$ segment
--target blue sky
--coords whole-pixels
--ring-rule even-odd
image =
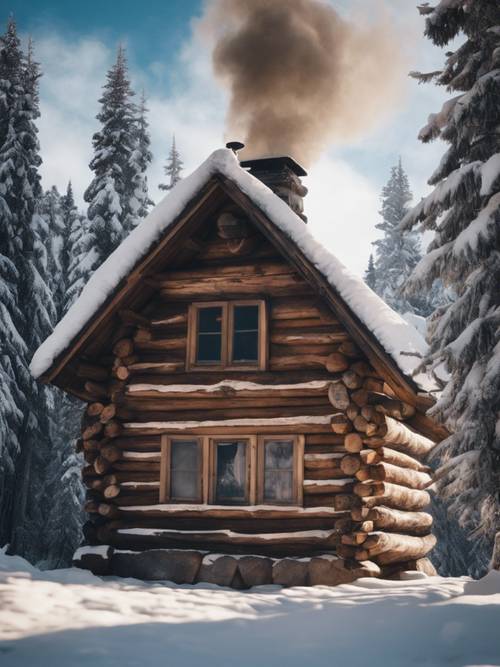
[[[166,58],[180,49],[184,40],[188,39],[190,32],[190,20],[192,16],[201,13],[202,0],[148,0],[141,2],[134,0],[86,0],[82,2],[71,0],[46,1],[42,0],[6,0],[7,12],[11,11],[24,31],[39,34],[49,31],[63,32],[67,35],[93,34],[110,43],[115,43],[122,40],[129,44],[138,66],[146,67],[148,63],[158,58],[159,50]]]
[[[118,43],[126,44],[133,86],[138,91],[144,87],[149,100],[152,147],[155,158],[149,174],[150,190],[155,202],[162,196],[157,187],[162,177],[162,166],[174,132],[187,172],[195,168],[212,150],[225,144],[224,119],[228,100],[227,93],[214,78],[211,66],[210,47],[195,28],[205,5],[199,0],[154,0],[140,3],[135,0],[74,2],[34,0],[7,0],[4,17],[12,10],[24,37],[31,33],[35,41],[36,57],[42,63],[40,138],[43,158],[42,175],[45,188],[55,184],[62,190],[70,177],[83,208],[83,193],[91,178],[88,166],[92,154],[91,137],[96,128],[97,101],[106,72],[114,59]],[[409,69],[434,69],[442,64],[443,54],[422,36],[423,22],[412,3],[390,0],[327,0],[347,19],[369,21],[378,19],[381,10],[393,38],[395,58],[402,58],[398,99],[388,100],[384,120],[352,140],[325,145],[324,153],[309,169],[306,209],[313,233],[353,270],[361,274],[367,262],[371,242],[377,237],[379,194],[392,166],[401,154],[417,201],[427,190],[426,181],[436,166],[444,147],[437,145],[421,146],[415,137],[430,113],[438,110],[447,97],[433,86],[419,86],[405,75]]]

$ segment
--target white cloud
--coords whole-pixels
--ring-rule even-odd
[[[311,169],[306,182],[309,192],[305,204],[312,232],[354,271],[363,273],[377,230],[380,186],[387,180],[389,166],[402,154],[417,200],[426,191],[425,183],[443,151],[441,145],[422,147],[416,139],[416,134],[429,113],[440,106],[445,96],[431,85],[421,86],[409,81],[399,106],[386,124],[347,149],[331,147]],[[92,36],[69,40],[56,32],[35,35],[37,59],[42,63],[40,136],[43,160],[42,173],[45,188],[55,184],[63,191],[68,180],[72,179],[79,202],[83,207],[83,193],[92,178],[88,165],[92,155],[92,135],[98,127],[95,117],[106,73],[115,56],[114,46]],[[186,43],[173,67],[168,68],[161,61],[151,63],[144,69],[132,68],[133,87],[139,92],[143,86],[147,94],[154,161],[149,174],[150,194],[158,202],[162,194],[156,187],[163,177],[162,168],[174,133],[185,164],[185,173],[195,168],[213,150],[224,144],[224,120],[227,98],[213,78],[209,52],[200,35],[194,29],[192,38]],[[430,47],[428,40],[416,37],[423,24],[412,15],[412,26],[409,37],[415,49],[411,57],[413,68],[433,69],[442,62],[442,53]],[[403,25],[410,21],[408,9],[397,14]]]
[[[380,220],[377,212],[379,208],[379,193],[372,183],[344,161],[324,156],[310,170],[306,183],[309,188],[309,192],[305,200],[305,211],[308,216],[310,229],[316,237],[321,242],[352,270],[362,275],[366,267],[371,248],[371,242],[378,236],[374,225]]]

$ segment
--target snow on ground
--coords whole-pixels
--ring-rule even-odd
[[[0,553],[0,666],[5,667],[151,667],[162,666],[175,667],[313,667],[500,666],[500,572],[493,572],[478,582],[466,578],[415,578],[399,582],[364,579],[348,586],[281,589],[276,586],[259,587],[243,592],[207,585],[179,586],[164,582],[146,583],[131,579],[100,578],[76,569],[40,572],[18,557],[8,557]]]

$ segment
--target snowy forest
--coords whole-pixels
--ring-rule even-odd
[[[443,51],[440,71],[411,73],[423,85],[444,87],[449,98],[440,110],[431,110],[418,139],[425,143],[441,138],[447,149],[429,178],[430,193],[418,203],[414,201],[403,154],[394,165],[381,192],[377,241],[373,245],[364,279],[375,292],[426,336],[430,351],[420,364],[437,379],[442,390],[430,414],[452,433],[435,449],[431,463],[437,474],[433,492],[434,531],[438,541],[431,558],[441,576],[484,575],[491,561],[495,537],[500,530],[500,139],[500,10],[496,2],[480,0],[473,3],[441,2],[437,11],[424,3],[419,9],[425,24],[425,36]],[[74,449],[81,418],[81,405],[58,390],[35,382],[29,371],[31,357],[78,296],[89,277],[132,230],[145,219],[158,200],[182,178],[183,160],[172,128],[166,128],[164,179],[158,194],[148,191],[148,172],[152,159],[146,93],[132,90],[125,49],[120,47],[110,71],[104,73],[97,132],[93,136],[92,180],[83,194],[86,210],[78,210],[70,173],[65,193],[42,181],[39,170],[43,157],[38,138],[39,88],[43,79],[43,64],[37,61],[36,44],[22,42],[14,19],[10,18],[0,42],[0,545],[43,569],[67,567],[83,536],[85,495],[80,476],[83,455]]]

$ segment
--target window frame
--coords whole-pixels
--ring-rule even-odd
[[[256,476],[257,484],[257,502],[264,505],[303,506],[303,500],[304,458],[304,445],[305,439],[304,435],[289,435],[276,434],[272,435],[259,435],[257,439],[258,441],[258,467]],[[293,451],[292,473],[293,471],[292,484],[293,495],[292,500],[282,501],[266,501],[264,496],[265,490],[265,443],[270,440],[277,441],[292,441]]]
[[[193,435],[161,435],[161,442],[160,482],[159,503],[184,504],[202,504],[204,500],[204,487],[205,483],[204,466],[204,445],[202,437]],[[172,449],[172,441],[179,441],[196,442],[198,447],[199,461],[198,478],[198,482],[197,486],[198,494],[196,499],[181,499],[172,497],[171,492],[172,459],[171,455]]]
[[[248,443],[246,467],[247,497],[244,502],[223,504],[226,508],[259,505],[272,507],[286,506],[303,507],[304,456],[305,436],[301,434],[237,434],[231,433],[225,434],[195,435],[191,434],[161,434],[160,483],[159,502],[169,504],[199,504],[217,506],[216,499],[216,443],[222,441],[244,441]],[[265,475],[265,442],[269,440],[281,440],[292,441],[294,453],[293,458],[293,501],[264,501]],[[200,455],[198,494],[198,500],[189,500],[175,499],[170,496],[171,480],[171,444],[173,440],[197,441]]]
[[[188,332],[186,366],[186,371],[193,370],[218,371],[223,370],[266,370],[268,363],[267,307],[264,299],[236,299],[238,300],[194,302],[189,305],[188,314]],[[233,355],[234,317],[234,310],[236,306],[253,306],[258,306],[258,357],[256,362],[235,362],[231,359]],[[198,347],[198,313],[200,309],[220,306],[222,310],[221,337],[221,362],[201,362],[197,361]]]

